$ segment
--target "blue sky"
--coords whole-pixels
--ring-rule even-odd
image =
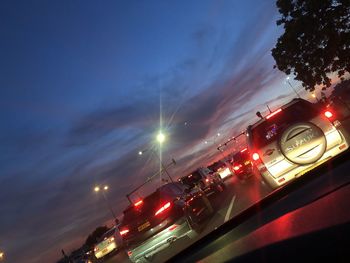
[[[281,32],[274,22],[278,16],[274,1],[102,1],[2,1],[0,11],[0,119],[0,201],[0,248],[6,251],[11,262],[49,262],[59,258],[61,247],[69,251],[80,246],[94,228],[107,222],[110,218],[101,198],[91,191],[95,184],[108,184],[110,188],[109,197],[118,215],[127,203],[125,195],[156,170],[159,165],[153,155],[137,156],[139,149],[156,148],[154,138],[161,124],[168,138],[162,149],[162,158],[166,162],[175,157],[179,164],[171,170],[175,177],[215,158],[215,145],[220,141],[215,136],[219,131],[224,139],[239,132],[254,118],[256,110],[265,110],[266,102],[273,107],[292,98],[292,93],[285,81],[285,75],[272,68],[274,63],[270,52]],[[204,144],[205,139],[212,143]],[[298,83],[291,81],[297,87]]]

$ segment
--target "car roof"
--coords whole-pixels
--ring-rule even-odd
[[[311,103],[303,99],[299,98],[294,98],[293,100],[288,103],[283,105],[280,107],[278,108],[282,109],[282,110],[287,108],[297,103],[304,102]],[[248,132],[256,127],[262,123],[266,121],[266,117],[263,118],[253,124],[248,126],[247,128],[247,132]]]

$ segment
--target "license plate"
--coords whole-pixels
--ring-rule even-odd
[[[138,230],[139,232],[143,230],[149,226],[150,226],[150,222],[148,221],[138,227]]]

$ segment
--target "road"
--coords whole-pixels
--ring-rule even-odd
[[[187,236],[172,243],[170,247],[165,249],[153,257],[152,262],[163,262],[170,258],[213,230],[244,210],[255,203],[267,196],[271,191],[268,187],[261,183],[257,178],[253,177],[250,178],[245,181],[239,181],[235,176],[226,180],[226,188],[224,192],[211,197],[212,204],[215,209],[214,215],[206,222],[203,230],[199,235],[191,239]],[[340,171],[337,178],[342,181],[341,174],[350,170],[350,161],[347,161],[344,169],[344,163],[341,169],[336,169],[331,162],[327,165],[330,169],[323,171],[324,175],[320,180],[319,184],[323,184],[327,186],[330,180],[331,180],[334,185],[334,171]],[[105,263],[122,262],[130,262],[126,253],[123,251],[111,257],[104,260]],[[344,124],[347,130],[350,131],[350,121],[349,119],[344,122]],[[348,152],[346,156],[350,156]]]

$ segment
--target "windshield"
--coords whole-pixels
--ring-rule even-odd
[[[207,167],[209,168],[209,169],[213,171],[217,171],[222,168],[225,168],[226,166],[224,162],[218,161],[220,162],[215,162],[215,163]]]
[[[305,121],[310,121],[320,113],[316,108],[308,103],[302,102],[298,102],[282,110],[257,126],[253,128],[252,133],[253,147],[260,148],[265,146],[277,138],[284,130],[288,126],[293,123]]]
[[[182,183],[191,187],[192,187],[196,184],[201,180],[202,180],[203,177],[202,176],[198,171],[195,171],[190,174],[184,177],[183,177],[180,179]]]
[[[68,262],[83,254],[92,262],[171,262],[172,257],[224,226],[243,218],[238,215],[318,168],[327,166],[327,171],[319,174],[329,179],[323,189],[332,190],[335,160],[349,152],[350,80],[349,1],[339,0],[317,1],[313,0],[175,1],[154,0],[82,1],[27,1],[3,0],[0,9],[0,120],[0,263],[17,262]],[[343,176],[348,174],[348,162],[344,161]],[[287,219],[280,228],[290,230]],[[272,218],[272,214],[261,218],[261,223]]]
[[[116,230],[115,229],[114,227],[113,229],[112,229],[105,233],[102,237],[102,239],[108,238],[114,235]]]
[[[142,203],[136,206],[132,205],[123,212],[124,216],[122,221],[126,223],[135,220],[137,220],[137,218],[145,216],[148,213],[152,213],[155,208],[159,205],[161,196],[158,190],[152,194],[148,196],[144,199],[143,198]]]
[[[233,161],[236,162],[243,162],[250,159],[249,152],[248,151],[242,152],[244,153],[240,152],[236,153],[233,157]]]

